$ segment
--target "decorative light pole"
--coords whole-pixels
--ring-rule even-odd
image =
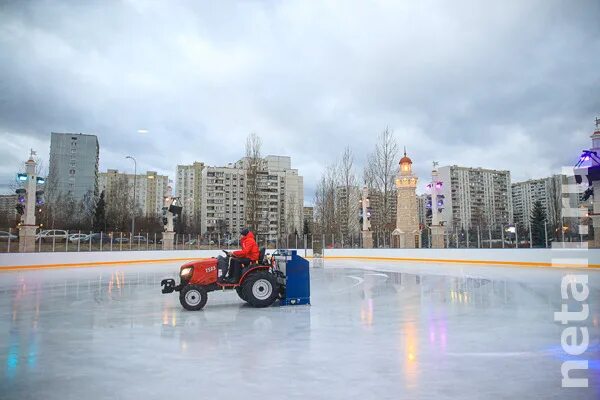
[[[16,191],[18,195],[18,202],[16,206],[18,212],[23,215],[22,222],[19,227],[20,232],[19,236],[19,252],[31,252],[35,251],[36,220],[35,213],[36,205],[43,205],[43,191],[37,191],[37,184],[44,184],[44,179],[36,176],[36,163],[33,157],[36,153],[31,149],[29,159],[25,162],[26,172],[17,175],[18,181],[24,183],[24,188],[18,189]]]
[[[136,187],[137,179],[137,164],[136,159],[132,156],[127,156],[124,158],[133,160],[134,164],[134,181],[133,196],[132,217],[132,223],[131,232],[132,236],[135,235],[135,224],[136,202],[136,195],[137,185]]]
[[[437,162],[433,162],[431,181],[427,186],[427,187],[431,194],[431,210],[432,214],[431,231],[431,248],[444,248],[444,228],[440,219],[440,215],[444,207],[444,202],[445,196],[442,194],[443,182],[438,180]]]
[[[588,244],[593,248],[600,248],[600,119],[596,118],[596,127],[594,132],[591,136],[592,142],[592,147],[588,150],[584,150],[579,160],[574,169],[575,180],[577,184],[581,184],[588,187],[585,193],[586,198],[592,197],[592,209],[589,213],[585,209],[574,207],[562,212],[564,217],[567,212],[567,217],[572,218],[577,218],[579,224],[589,216],[592,220],[592,228],[594,232],[594,240]],[[586,224],[584,228],[580,228],[585,235],[589,229]],[[565,226],[563,229],[563,239],[565,230],[569,228]]]
[[[168,186],[165,192],[164,197],[164,201],[162,211],[162,220],[164,227],[163,226],[162,244],[163,250],[173,250],[174,238],[174,215],[169,209],[173,202],[172,190],[171,186]]]
[[[363,240],[363,248],[373,248],[373,235],[371,229],[371,225],[370,221],[371,215],[371,210],[369,196],[369,189],[365,186],[362,191],[362,196],[360,201],[361,205],[361,210],[362,228],[361,232]]]

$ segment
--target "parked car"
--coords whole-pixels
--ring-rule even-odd
[[[141,235],[137,235],[132,237],[132,243],[135,244],[139,243],[141,244],[145,244],[147,243],[152,244],[154,243],[152,239],[146,237],[146,236]]]
[[[129,243],[129,238],[125,237],[118,237],[113,240],[114,243],[118,243],[118,244],[122,243],[124,244]]]
[[[53,241],[57,242],[62,241],[66,241],[69,236],[67,231],[63,230],[44,230],[36,235],[36,241],[40,240],[44,242],[49,242]]]
[[[101,243],[99,242],[106,243],[111,243],[113,237],[109,234],[103,233],[93,233],[89,235],[90,240],[94,243]]]
[[[18,236],[8,232],[4,231],[0,231],[0,241],[8,241],[10,238],[10,241],[14,241],[18,240]]]
[[[226,240],[225,240],[224,244],[230,246],[238,246],[239,244],[239,239],[228,239]]]
[[[183,244],[188,245],[198,245],[199,243],[197,239],[192,239],[187,241]]]
[[[78,243],[88,242],[89,240],[90,239],[88,234],[85,234],[77,233],[75,234],[71,234],[69,237],[69,241],[72,243]]]

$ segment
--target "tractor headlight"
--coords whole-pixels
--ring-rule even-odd
[[[193,267],[186,267],[181,270],[180,275],[182,277],[187,277],[192,273],[193,269]]]

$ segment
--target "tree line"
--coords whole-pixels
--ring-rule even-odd
[[[396,205],[396,195],[395,178],[398,172],[398,163],[399,147],[397,141],[390,130],[387,128],[377,136],[373,151],[368,155],[366,165],[362,172],[362,180],[358,177],[354,163],[354,154],[348,145],[344,150],[338,160],[326,167],[317,184],[314,200],[314,233],[329,235],[351,235],[358,234],[361,229],[359,218],[363,185],[369,189],[369,201],[371,209],[371,230],[376,231],[387,232],[391,233],[395,227]]]
[[[313,233],[325,235],[327,237],[360,233],[359,210],[362,187],[367,187],[369,191],[371,210],[371,230],[388,237],[395,228],[397,204],[397,192],[395,181],[399,168],[400,147],[392,132],[387,127],[378,135],[362,172],[362,179],[359,179],[354,164],[354,156],[350,148],[346,147],[336,161],[326,166],[317,183],[314,199]],[[534,203],[526,226],[516,226],[519,241],[532,239],[534,246],[544,247],[548,235],[548,241],[562,240],[563,234],[568,240],[575,238],[576,226],[563,226],[562,207],[561,181],[554,179],[548,189],[550,202],[546,210],[539,200]],[[484,210],[480,208],[475,210],[470,222],[470,228],[466,230],[459,227],[452,221],[446,221],[447,233],[453,236],[457,231],[459,237],[452,240],[467,240],[477,240],[477,232],[485,236],[491,230],[498,239],[501,235],[500,229],[507,227],[489,226]],[[427,228],[423,227],[422,236],[423,242],[426,246],[428,242]],[[588,238],[594,234],[590,228]],[[511,235],[505,234],[505,239],[509,239]]]

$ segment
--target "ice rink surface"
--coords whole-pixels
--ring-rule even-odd
[[[27,271],[0,272],[0,399],[270,399],[551,399],[600,399],[600,272],[588,271],[590,317],[582,323],[589,328],[591,343],[586,353],[577,357],[567,356],[561,346],[561,333],[566,326],[554,322],[554,312],[561,308],[561,277],[574,271],[529,268],[484,267],[328,260],[323,268],[311,268],[312,306],[251,308],[231,292],[211,292],[205,310],[191,313],[182,309],[176,294],[161,295],[159,283],[162,278],[177,276],[177,264]],[[588,389],[561,389],[561,364],[568,359],[588,359]]]

